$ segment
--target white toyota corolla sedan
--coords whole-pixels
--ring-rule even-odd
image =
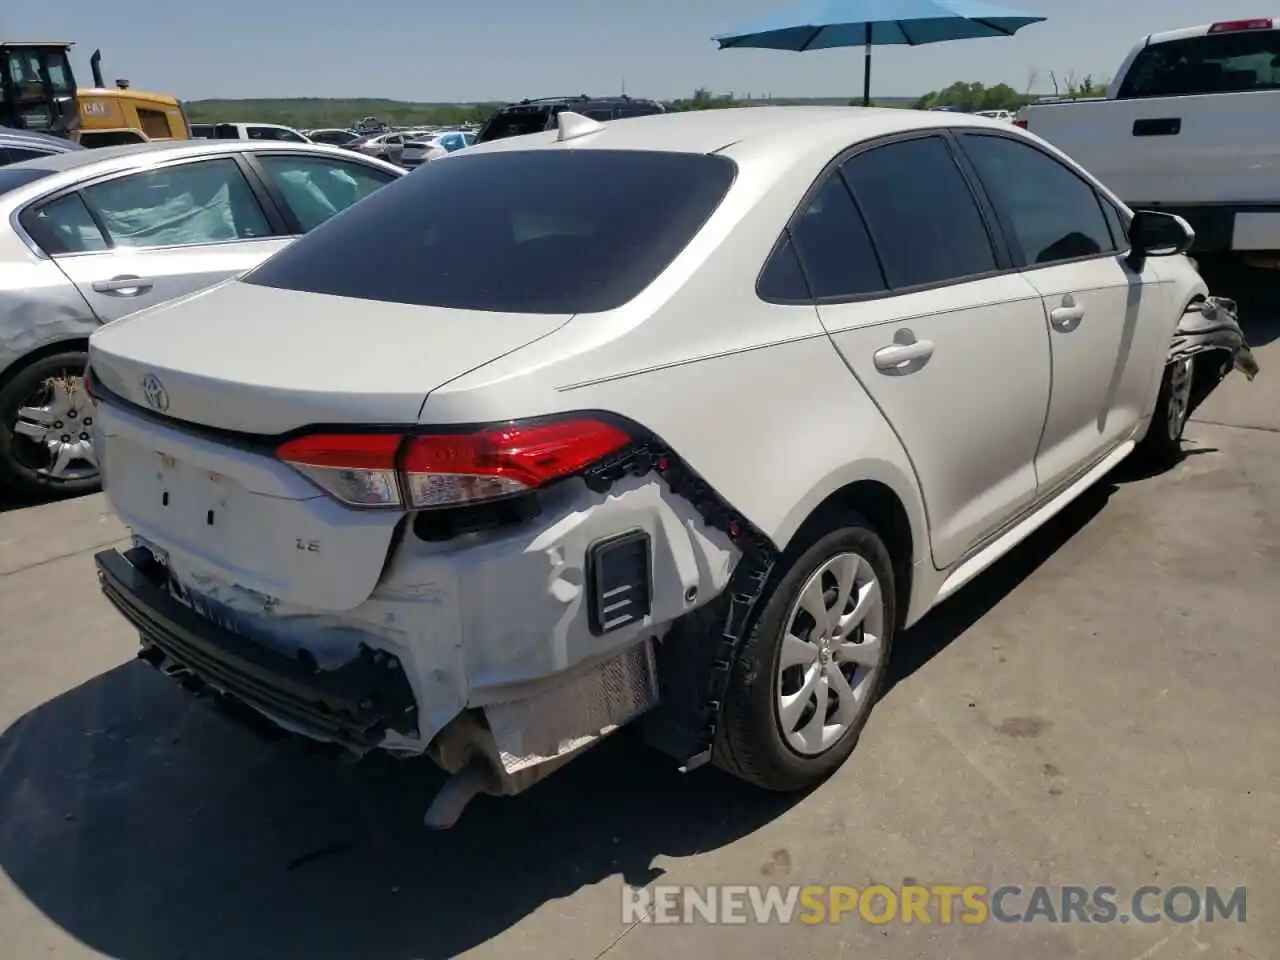
[[[105,594],[141,631],[141,656],[183,682],[288,730],[354,750],[430,756],[453,774],[427,819],[447,826],[474,792],[515,793],[619,726],[638,719],[648,740],[691,768],[709,760],[767,789],[802,789],[833,771],[850,753],[882,686],[893,639],[1135,451],[1175,459],[1188,406],[1189,368],[1165,362],[1178,319],[1208,293],[1185,253],[1194,237],[1180,218],[1131,211],[1059,151],[1008,124],[950,113],[834,108],[759,108],[662,115],[603,125],[566,112],[553,132],[493,142],[444,159],[369,196],[243,277],[106,326],[91,337],[90,383],[108,496],[135,544],[95,558]]]

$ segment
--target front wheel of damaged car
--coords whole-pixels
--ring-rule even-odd
[[[738,660],[726,700],[715,756],[719,767],[769,790],[800,790],[815,785],[836,770],[850,754],[884,685],[896,622],[893,568],[887,549],[874,529],[859,517],[844,516],[836,529],[810,536],[788,552]]]
[[[47,498],[92,492],[100,486],[99,469],[92,441],[94,408],[84,385],[83,376],[87,358],[83,352],[72,351],[43,357],[22,367],[0,387],[0,488],[30,498]]]
[[[1182,439],[1190,414],[1196,371],[1195,356],[1170,361],[1164,369],[1157,400],[1147,434],[1137,448],[1138,457],[1154,469],[1166,469],[1177,464],[1182,459]]]

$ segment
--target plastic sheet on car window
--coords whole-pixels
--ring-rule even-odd
[[[222,242],[263,235],[268,232],[263,216],[247,187],[243,185],[243,195],[237,197],[224,171],[213,169],[197,171],[193,169],[132,177],[98,185],[84,191],[86,199],[95,209],[116,245],[126,247],[181,245]]]

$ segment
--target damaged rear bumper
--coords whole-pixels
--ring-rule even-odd
[[[143,549],[123,554],[115,550],[100,551],[94,558],[103,595],[140,631],[142,646],[139,656],[169,674],[183,678],[191,688],[204,686],[243,702],[278,722],[283,727],[319,740],[336,743],[360,754],[377,747],[389,731],[413,737],[417,731],[415,698],[402,664],[393,655],[362,645],[353,658],[333,669],[324,669],[244,637],[209,620],[173,598]]]

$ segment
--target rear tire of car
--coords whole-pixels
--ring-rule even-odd
[[[1196,370],[1193,356],[1167,364],[1163,373],[1158,396],[1147,433],[1134,452],[1144,464],[1154,469],[1168,469],[1180,462],[1183,456],[1182,437],[1189,418]]]
[[[875,529],[861,517],[847,511],[822,518],[799,536],[781,560],[732,673],[712,759],[721,769],[770,791],[803,791],[823,781],[848,759],[884,685],[896,625],[894,574],[890,554]],[[874,637],[864,629],[855,642],[840,642],[840,637],[830,647],[856,650],[865,659],[875,658],[867,673],[860,678],[856,664],[846,687],[860,695],[855,697],[857,711],[840,731],[841,724],[818,721],[819,732],[833,738],[826,744],[825,736],[817,738],[818,747],[797,749],[797,733],[783,720],[788,709],[785,687],[804,683],[808,668],[783,664],[796,647],[796,621],[793,618],[806,606],[802,593],[836,564],[861,562],[867,583],[876,584],[872,620],[880,636]],[[838,663],[839,654],[828,653],[828,644],[819,639],[815,644],[822,652],[816,668],[831,677],[830,670],[852,665]],[[816,695],[810,694],[799,716],[798,726],[810,728],[819,707]],[[818,687],[827,706],[824,719],[833,707],[838,718],[843,706],[826,684]],[[831,589],[824,591],[824,604],[835,606]],[[798,690],[789,697],[793,705],[803,690]],[[855,586],[853,602],[863,589]],[[872,639],[879,645],[873,652],[870,645]],[[848,606],[835,611],[837,619]],[[814,628],[803,632],[815,638]]]
[[[9,491],[27,499],[48,499],[85,494],[100,489],[100,473],[95,472],[92,476],[60,479],[41,472],[22,456],[19,446],[26,439],[15,434],[19,412],[41,389],[42,385],[55,377],[81,377],[79,389],[83,389],[83,374],[88,358],[85,352],[71,351],[43,357],[24,366],[0,388],[0,490]]]

